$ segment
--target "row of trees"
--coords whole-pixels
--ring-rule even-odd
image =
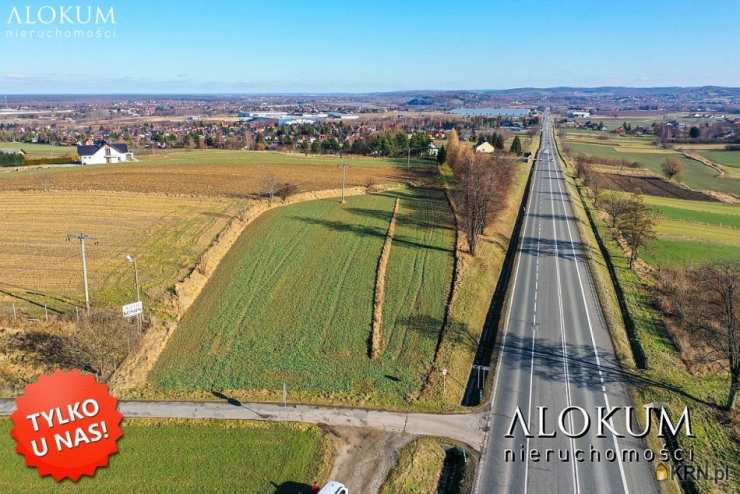
[[[663,313],[673,318],[691,334],[699,337],[705,346],[716,352],[714,359],[718,356],[726,358],[730,374],[730,389],[725,406],[730,410],[736,409],[740,387],[740,336],[737,331],[740,318],[740,262],[721,262],[703,265],[678,268],[659,268],[656,273],[657,287],[657,302]],[[598,180],[594,179],[586,160],[576,163],[576,174],[595,191],[596,205],[608,215],[609,225],[625,242],[629,250],[630,269],[638,257],[640,249],[655,237],[656,212],[646,205],[640,195],[613,191],[598,193]],[[663,174],[670,180],[679,175],[683,169],[682,163],[674,158],[668,158],[662,165]]]
[[[21,166],[24,162],[24,158],[22,154],[12,152],[10,153],[0,152],[0,166]]]
[[[413,156],[418,156],[424,153],[428,150],[431,143],[431,138],[425,133],[413,133],[410,137],[404,132],[399,132],[395,134],[382,134],[354,140],[349,147],[347,152],[358,154],[369,154],[381,156],[396,157],[405,157],[409,153]]]
[[[484,234],[485,228],[492,222],[496,215],[505,205],[513,180],[515,168],[513,159],[509,156],[481,154],[460,143],[457,133],[454,129],[449,136],[445,154],[448,165],[452,168],[457,180],[455,195],[461,219],[461,227],[465,234],[470,254],[476,256],[480,236]]]
[[[502,150],[504,149],[504,139],[503,135],[497,132],[494,132],[490,135],[479,135],[476,144],[479,145],[485,142],[489,142],[495,149]]]

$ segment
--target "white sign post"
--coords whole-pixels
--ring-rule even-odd
[[[448,374],[448,370],[447,368],[443,368],[442,370],[443,380],[443,395],[447,394],[446,393],[446,375]]]
[[[142,301],[138,301],[133,303],[127,304],[122,306],[122,312],[124,318],[128,318],[136,316],[143,313],[143,305]]]

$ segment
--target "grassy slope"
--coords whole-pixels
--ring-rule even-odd
[[[291,482],[303,486],[303,490],[292,488],[277,491],[283,494],[308,493],[307,487],[311,482],[325,480],[330,466],[331,453],[328,442],[317,427],[301,425],[227,421],[174,421],[132,420],[124,423],[124,437],[119,441],[120,452],[112,458],[108,468],[99,470],[94,478],[83,478],[76,484],[67,481],[59,486],[50,478],[41,479],[35,470],[26,467],[21,456],[17,455],[9,432],[12,425],[9,420],[0,420],[0,492],[11,493],[75,492],[81,493],[142,492],[178,493],[211,491],[262,494],[276,491],[273,486]]]
[[[436,439],[430,438],[422,438],[414,441],[401,450],[397,464],[390,472],[386,481],[380,490],[380,494],[428,494],[436,492],[445,457],[445,451]]]
[[[576,215],[579,219],[579,229],[588,252],[589,261],[617,354],[623,367],[627,370],[658,384],[631,389],[637,407],[647,403],[666,403],[677,417],[685,405],[691,409],[695,438],[681,437],[681,447],[694,449],[695,458],[705,464],[728,464],[731,469],[732,485],[725,485],[720,492],[732,492],[740,488],[740,466],[736,460],[740,455],[740,447],[733,440],[731,431],[724,423],[723,414],[710,404],[723,403],[729,388],[729,378],[725,375],[695,376],[689,373],[662,325],[659,314],[652,308],[651,297],[635,272],[631,270],[621,248],[612,238],[608,229],[589,200],[582,202],[576,189],[576,182],[569,171],[567,183]],[[614,263],[619,283],[623,289],[628,310],[635,323],[638,340],[647,357],[648,369],[641,371],[635,369],[624,324],[620,314],[615,292],[592,230],[589,226],[584,207],[589,208]],[[700,487],[711,492],[711,485],[705,482]]]
[[[666,158],[676,158],[683,164],[684,170],[680,177],[681,181],[692,188],[702,190],[713,190],[730,193],[740,194],[740,179],[727,177],[718,177],[717,172],[697,161],[685,157],[676,151],[662,150],[655,147],[646,147],[642,141],[632,140],[626,142],[642,144],[628,144],[625,152],[616,150],[621,146],[614,138],[606,141],[585,143],[578,140],[569,140],[568,144],[572,149],[573,153],[581,153],[608,159],[625,160],[635,162],[661,176],[661,166]],[[644,152],[635,152],[640,150],[640,146],[644,147]]]
[[[450,214],[441,195],[406,189],[399,192],[349,198],[346,207],[333,200],[316,201],[282,208],[266,213],[248,228],[222,262],[198,300],[184,318],[154,370],[153,381],[173,393],[219,388],[236,391],[241,396],[279,398],[285,381],[294,400],[364,402],[381,406],[403,406],[418,389],[424,373],[430,364],[450,284],[453,234],[449,228]],[[389,305],[386,314],[388,350],[378,362],[367,358],[375,270],[396,195],[401,196],[401,208],[387,275],[386,299]],[[422,228],[419,223],[438,221],[446,228]]]

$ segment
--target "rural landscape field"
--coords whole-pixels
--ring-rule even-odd
[[[443,324],[452,279],[454,242],[451,213],[443,193],[430,190],[409,188],[349,199],[344,206],[334,199],[289,206],[264,215],[246,230],[215,273],[199,299],[189,310],[154,371],[154,382],[174,391],[225,389],[282,392],[283,383],[305,400],[320,400],[322,396],[336,395],[336,399],[395,405],[414,399],[430,367]],[[369,353],[376,267],[396,197],[401,201],[386,277],[383,329],[383,348],[380,359],[372,360]]]
[[[76,307],[85,307],[79,241],[73,237],[84,232],[94,238],[87,245],[93,303],[101,306],[125,303],[135,298],[134,273],[125,256],[130,255],[137,259],[142,273],[141,284],[148,301],[161,303],[166,290],[194,264],[216,236],[238,212],[239,203],[233,199],[163,196],[124,192],[22,191],[0,192],[0,206],[4,213],[0,219],[2,257],[0,267],[4,274],[0,283],[2,310],[7,316],[11,300],[17,307],[37,315],[46,307],[56,313],[74,313]]]
[[[0,175],[0,190],[96,190],[239,197],[246,198],[260,194],[265,178],[278,175],[281,181],[296,185],[299,191],[334,189],[341,186],[341,171],[338,166],[345,163],[349,166],[347,186],[392,182],[407,178],[423,177],[429,174],[429,162],[413,160],[410,168],[406,169],[406,160],[327,156],[305,156],[297,153],[253,152],[222,150],[198,151],[166,151],[144,156],[140,161],[123,167],[49,168],[3,171]]]
[[[656,237],[648,244],[644,253],[645,260],[652,265],[692,264],[717,261],[740,261],[740,206],[715,202],[693,201],[646,196],[644,201],[660,216],[656,228]]]
[[[0,273],[0,493],[489,494],[740,494],[740,139],[740,2],[580,2],[374,2],[200,3],[127,1],[110,4],[8,3],[0,7]]]
[[[666,149],[655,146],[652,139],[648,137],[641,137],[606,135],[600,133],[576,131],[568,131],[564,145],[570,148],[573,154],[581,154],[593,157],[598,163],[598,159],[607,159],[631,164],[635,163],[640,167],[647,169],[657,176],[662,176],[661,165],[668,159],[676,159],[682,164],[683,170],[679,177],[681,182],[696,190],[711,190],[736,195],[740,195],[740,178],[729,174],[720,175],[718,171],[694,159],[688,158],[677,149]],[[725,151],[732,156],[735,151]]]

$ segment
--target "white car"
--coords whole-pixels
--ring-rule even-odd
[[[340,483],[335,481],[330,481],[322,487],[318,494],[348,494],[348,490],[347,487]]]

